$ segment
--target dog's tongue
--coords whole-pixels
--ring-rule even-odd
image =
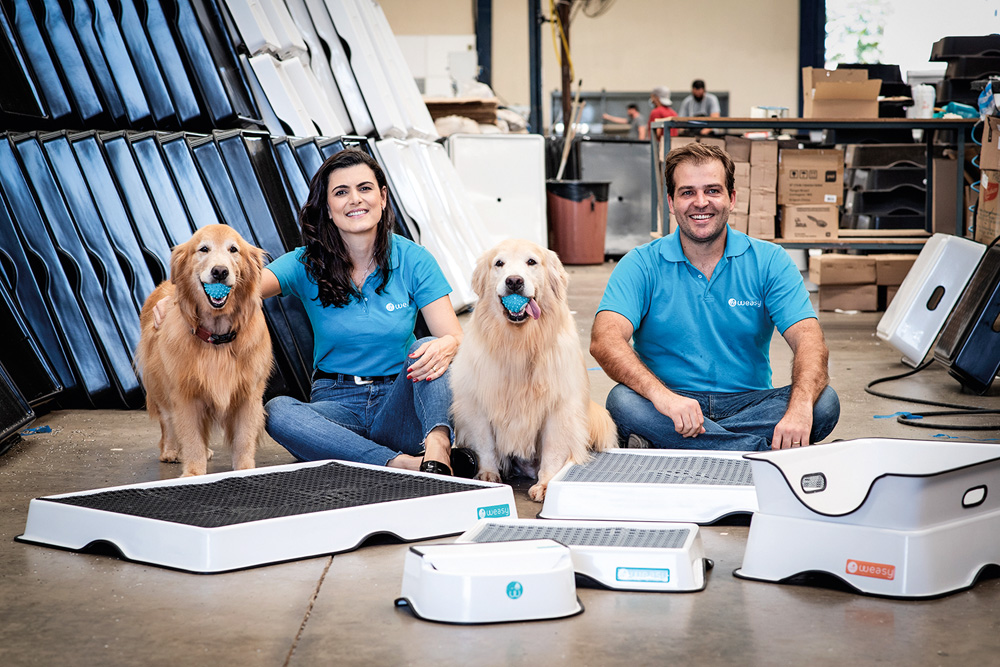
[[[540,309],[535,300],[533,298],[528,301],[527,310],[533,319],[538,319],[540,315]]]

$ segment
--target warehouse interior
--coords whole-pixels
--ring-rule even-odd
[[[930,3],[829,0],[722,0],[696,10],[677,2],[408,0],[10,0],[0,4],[7,83],[0,95],[0,303],[5,342],[0,358],[4,423],[0,424],[0,663],[6,665],[261,664],[645,664],[674,660],[697,664],[989,664],[996,653],[1000,584],[999,497],[1000,367],[1000,115],[992,93],[1000,88],[1000,24],[990,2],[963,0],[957,12]],[[168,543],[142,522],[130,536],[164,557],[129,556],[129,542],[98,535],[79,549],[34,534],[28,519],[55,504],[37,499],[120,487],[172,485],[180,466],[157,460],[158,423],[149,416],[133,357],[140,338],[138,311],[156,284],[170,278],[170,250],[206,224],[227,223],[274,259],[301,244],[297,215],[318,166],[347,147],[374,156],[386,173],[397,234],[426,247],[442,267],[459,323],[467,330],[477,303],[471,279],[477,257],[505,238],[525,238],[557,252],[569,275],[568,299],[594,401],[602,407],[615,384],[589,352],[592,325],[611,273],[630,250],[677,232],[662,175],[668,151],[692,142],[719,146],[734,160],[736,203],[727,228],[779,245],[799,270],[829,347],[829,377],[840,399],[841,420],[817,450],[845,453],[787,484],[796,509],[761,514],[750,482],[751,507],[678,519],[675,507],[624,503],[626,517],[600,513],[575,518],[690,526],[699,586],[628,587],[588,575],[573,556],[571,611],[479,621],[421,616],[415,594],[401,605],[411,566],[477,523],[408,540],[372,519],[349,547],[252,562],[271,537],[251,533],[237,550],[253,564],[215,570],[172,564],[187,542]],[[263,301],[276,363],[265,396],[309,396],[313,336],[300,303],[288,297]],[[862,512],[824,509],[806,480],[835,480],[843,467]],[[681,109],[696,78],[721,102],[718,117],[671,115],[646,123],[657,105]],[[511,476],[511,519],[561,518],[527,494],[533,478]],[[776,330],[769,347],[774,387],[791,383],[792,350]],[[267,436],[256,454],[257,470],[298,465],[289,451]],[[226,479],[233,467],[218,433],[208,473]],[[902,546],[899,564],[862,556],[883,543]],[[811,558],[794,576],[771,579],[757,572]],[[817,564],[824,553],[848,549],[848,569]],[[897,453],[880,457],[840,447],[859,441]],[[65,521],[54,529],[87,535],[89,520]],[[335,524],[286,539],[322,542]],[[585,206],[567,205],[566,187],[586,192]],[[629,104],[638,108],[639,139],[631,135]],[[460,605],[501,606],[467,593]],[[499,578],[518,565],[513,556],[495,566]],[[769,540],[767,526],[793,531]],[[751,461],[756,479],[768,464]]]

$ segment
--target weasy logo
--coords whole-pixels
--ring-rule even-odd
[[[519,599],[523,593],[523,587],[521,583],[516,581],[512,581],[507,585],[506,592],[507,596],[513,600]]]
[[[893,581],[895,573],[895,565],[883,564],[847,559],[846,572],[850,574]]]
[[[510,510],[509,505],[503,504],[504,505],[499,505],[479,507],[477,511],[477,515],[479,519],[492,518],[501,518],[510,516]]]
[[[388,312],[392,312],[398,309],[405,308],[409,306],[409,302],[397,303],[393,303],[389,302],[391,303],[387,303],[385,307]]]
[[[741,300],[734,298],[730,298],[728,301],[728,305],[731,307],[761,307],[763,303],[759,300]]]

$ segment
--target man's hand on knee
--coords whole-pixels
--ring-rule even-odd
[[[771,444],[773,450],[805,446],[809,446],[812,426],[812,409],[793,408],[791,406],[776,426]]]
[[[667,393],[661,396],[657,396],[653,403],[658,411],[673,420],[676,432],[685,437],[696,437],[705,432],[703,414],[698,401],[672,392],[667,389]]]

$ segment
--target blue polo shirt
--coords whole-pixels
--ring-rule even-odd
[[[393,234],[390,252],[390,277],[382,293],[377,295],[376,289],[381,278],[377,271],[369,275],[362,287],[362,300],[353,299],[344,307],[323,307],[318,297],[318,286],[307,273],[303,260],[304,246],[288,252],[267,266],[279,280],[282,296],[295,295],[302,301],[314,333],[314,368],[327,372],[366,376],[382,376],[399,374],[406,361],[406,352],[415,339],[414,328],[417,314],[420,309],[452,291],[433,256],[423,246]]]
[[[633,344],[638,357],[667,387],[677,390],[726,393],[772,388],[769,343],[775,326],[781,333],[800,320],[816,317],[798,269],[780,246],[753,238],[728,228],[725,252],[709,280],[686,259],[677,232],[636,248],[623,257],[612,273],[597,312],[608,310],[624,315],[634,327]]]

